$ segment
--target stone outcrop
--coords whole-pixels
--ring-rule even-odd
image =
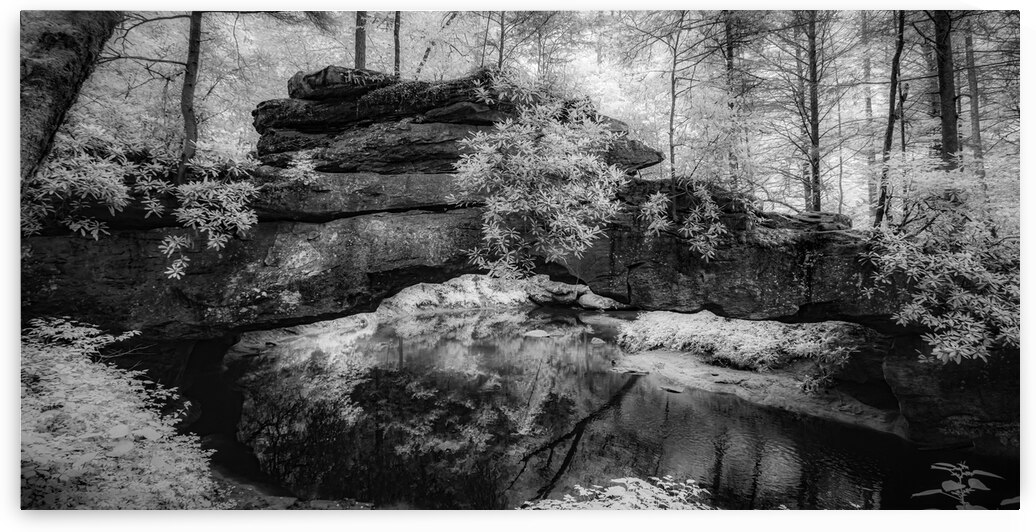
[[[364,71],[331,67],[315,73],[295,75],[289,83],[290,99],[261,103],[256,111],[256,128],[263,134],[259,154],[273,165],[302,150],[322,146],[313,157],[319,170],[299,178],[275,166],[262,166],[252,178],[262,191],[253,204],[260,223],[219,252],[198,250],[187,253],[191,261],[185,277],[174,282],[163,274],[169,261],[156,247],[167,234],[188,235],[170,216],[145,218],[141,209],[98,217],[111,227],[111,236],[95,241],[51,233],[25,241],[33,251],[23,262],[23,306],[26,316],[67,315],[110,329],[138,329],[154,340],[215,338],[229,331],[273,326],[373,310],[382,299],[420,282],[440,282],[474,270],[466,254],[480,239],[480,212],[456,186],[449,172],[460,156],[459,141],[514,111],[506,105],[486,106],[475,100],[474,88],[488,79],[485,73],[442,83],[406,82]],[[659,162],[661,154],[625,137],[616,143],[609,156],[629,170]],[[610,128],[620,132],[625,126],[612,119]],[[278,145],[285,138],[304,139]]]
[[[261,137],[256,151],[265,164],[286,168],[301,156],[311,158],[319,171],[396,173],[411,172],[440,173],[451,172],[464,151],[461,141],[475,132],[488,130],[495,123],[514,115],[514,106],[498,97],[489,105],[477,93],[490,84],[490,71],[481,71],[462,79],[433,83],[414,81],[404,82],[368,71],[329,67],[315,73],[295,75],[289,83],[290,99],[263,101],[253,113],[255,126]],[[608,127],[621,135],[606,154],[606,161],[630,172],[657,164],[662,160],[661,153],[625,136],[628,127],[618,121],[606,118]]]

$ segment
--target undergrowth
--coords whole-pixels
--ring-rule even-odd
[[[114,337],[96,329],[64,319],[33,320],[22,335],[21,396],[21,508],[26,509],[213,509],[228,507],[209,474],[208,457],[194,437],[176,434],[175,417],[159,415],[158,408],[174,392],[141,381],[142,372],[123,370],[89,360],[103,346],[128,338],[133,332]]]
[[[723,318],[706,311],[693,314],[683,314],[672,312],[657,312],[643,313],[635,321],[625,324],[620,331],[619,344],[623,349],[632,352],[656,349],[693,352],[706,356],[710,362],[740,369],[753,370],[776,369],[796,359],[818,359],[843,350],[846,336],[852,326],[844,323],[834,322],[798,325]]]

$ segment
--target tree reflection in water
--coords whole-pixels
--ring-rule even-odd
[[[303,498],[352,498],[372,502],[383,508],[510,508],[540,497],[558,498],[576,485],[603,485],[613,478],[667,476],[695,479],[712,493],[716,505],[731,508],[839,508],[883,506],[887,497],[906,498],[893,486],[908,450],[895,439],[752,406],[732,396],[689,390],[676,394],[661,391],[657,377],[613,373],[610,361],[622,355],[612,343],[591,345],[593,335],[608,339],[615,333],[595,319],[592,327],[572,314],[505,311],[433,314],[379,323],[369,315],[286,329],[249,334],[227,355],[246,397],[238,438],[255,450],[265,470]],[[546,338],[525,337],[522,332],[541,328],[552,335]]]

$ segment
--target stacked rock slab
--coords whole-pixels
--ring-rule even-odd
[[[445,82],[404,82],[374,71],[329,67],[317,72],[296,74],[287,85],[290,98],[260,103],[254,112],[256,129],[262,134],[257,153],[265,164],[252,176],[262,193],[253,203],[260,223],[219,252],[199,249],[190,253],[190,266],[184,279],[170,281],[164,273],[168,260],[157,247],[166,235],[189,235],[170,217],[145,219],[139,211],[105,219],[112,234],[97,241],[56,234],[27,239],[31,253],[23,262],[22,304],[25,316],[69,315],[111,330],[137,329],[153,340],[213,338],[234,330],[270,327],[373,310],[382,299],[418,282],[441,282],[472,271],[466,252],[479,242],[480,210],[466,205],[450,174],[461,153],[460,140],[514,114],[508,105],[480,104],[473,89],[489,80],[487,72]],[[630,171],[660,162],[662,154],[624,136],[607,155],[610,161]],[[301,183],[283,170],[304,151],[317,168]],[[617,121],[609,122],[616,131],[625,128]]]

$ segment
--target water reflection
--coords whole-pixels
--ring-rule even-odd
[[[733,396],[690,390],[677,394],[660,389],[657,377],[614,373],[611,362],[622,355],[611,342],[615,327],[599,315],[497,311],[430,315],[380,323],[368,314],[284,330],[248,334],[228,355],[228,363],[246,397],[238,437],[255,450],[265,470],[303,498],[357,498],[385,508],[510,508],[537,497],[559,497],[576,485],[601,485],[613,478],[663,476],[696,479],[713,494],[713,504],[726,508],[859,508],[901,507],[908,503],[913,480],[906,466],[928,468],[898,439],[749,405]],[[546,338],[522,336],[533,328],[549,332]],[[610,340],[604,344],[590,343],[595,336]]]

